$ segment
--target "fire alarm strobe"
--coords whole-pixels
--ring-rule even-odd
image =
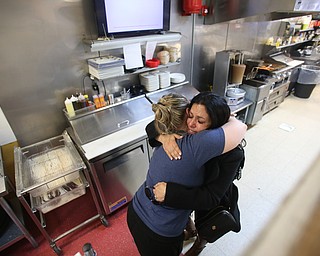
[[[199,14],[203,16],[207,15],[208,11],[208,7],[206,5],[202,5],[202,0],[184,0],[183,3],[183,16],[187,16],[193,14]]]

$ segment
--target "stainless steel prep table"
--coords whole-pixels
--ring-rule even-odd
[[[104,210],[107,214],[111,213],[129,202],[139,186],[143,183],[148,169],[149,161],[149,148],[147,144],[147,138],[145,130],[146,125],[153,120],[154,116],[152,111],[150,102],[143,95],[117,104],[111,105],[103,109],[69,120],[71,126],[68,130],[90,170],[91,175],[100,198]]]

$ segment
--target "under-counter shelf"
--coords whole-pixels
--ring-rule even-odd
[[[30,194],[31,207],[35,213],[36,210],[43,212],[41,213],[46,213],[63,205],[85,194],[86,193],[85,188],[89,185],[85,178],[82,172],[79,172],[79,177],[66,183],[50,191],[46,191],[41,195],[35,197]]]
[[[139,43],[142,45],[146,44],[148,42],[155,42],[159,43],[174,42],[179,41],[181,38],[181,34],[177,32],[167,32],[163,34],[140,36],[132,37],[120,38],[105,40],[84,40],[84,43],[88,44],[90,46],[91,52],[94,52],[108,50],[117,49],[130,44]]]

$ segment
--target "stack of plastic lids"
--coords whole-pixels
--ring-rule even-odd
[[[171,85],[170,78],[170,72],[168,71],[163,71],[159,72],[159,85],[161,89],[164,88],[169,87]]]
[[[143,85],[148,92],[154,91],[158,89],[159,89],[159,72],[151,72],[147,73],[144,73],[139,75],[140,77],[140,81],[141,85]]]
[[[89,59],[88,60],[89,73],[95,77],[99,79],[104,79],[112,77],[119,76],[124,74],[124,65],[125,63],[123,58],[120,58],[112,56],[104,56],[106,57],[101,57]]]

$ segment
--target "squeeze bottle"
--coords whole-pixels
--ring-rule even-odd
[[[69,116],[70,117],[71,117],[75,116],[75,112],[73,106],[72,101],[66,97],[65,104],[66,109]]]

